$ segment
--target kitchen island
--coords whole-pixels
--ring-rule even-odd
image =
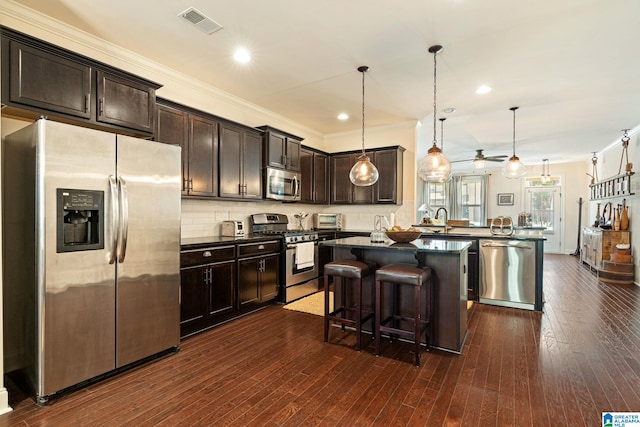
[[[380,243],[372,243],[369,237],[350,237],[320,242],[319,245],[333,248],[333,260],[354,259],[374,262],[379,266],[397,263],[431,267],[432,273],[431,279],[434,286],[434,304],[432,345],[437,348],[457,353],[461,352],[467,332],[467,291],[468,269],[468,250],[471,245],[468,241],[429,239],[418,239],[410,243],[395,243],[391,241]],[[368,306],[373,300],[372,286],[367,282],[363,287],[363,306]],[[410,292],[401,293],[399,300],[400,310],[404,314],[411,314],[402,311],[410,307]],[[363,329],[371,331],[373,325],[364,325]],[[338,293],[334,293],[334,298],[339,298]],[[391,300],[385,294],[385,301]]]

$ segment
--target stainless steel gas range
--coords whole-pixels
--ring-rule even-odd
[[[250,215],[251,229],[254,234],[281,235],[284,241],[283,250],[283,261],[281,267],[284,271],[285,283],[280,289],[279,298],[281,302],[287,303],[319,291],[318,240],[318,233],[308,230],[292,230],[288,228],[288,218],[285,214],[263,213]]]

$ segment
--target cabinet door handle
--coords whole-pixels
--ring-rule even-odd
[[[260,244],[258,247],[258,250],[263,250],[265,249],[264,245]]]
[[[189,181],[189,185],[188,189],[189,191],[193,191],[193,179],[190,178],[188,181]]]
[[[203,257],[211,257],[212,255],[213,254],[209,251],[205,251],[203,254]]]
[[[104,110],[104,103],[105,99],[103,96],[99,101],[99,111],[98,115],[101,116],[103,116]]]
[[[85,113],[88,112],[89,112],[90,102],[90,94],[86,94],[85,97]]]

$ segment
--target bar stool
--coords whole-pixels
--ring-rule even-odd
[[[373,274],[377,264],[370,262],[364,262],[353,260],[339,260],[325,264],[324,269],[324,341],[328,342],[330,320],[341,324],[343,332],[346,326],[350,326],[354,327],[357,335],[356,342],[356,350],[360,352],[361,346],[361,325],[373,317],[373,308],[369,314],[364,317],[362,315],[362,283],[364,278]],[[340,277],[344,279],[341,285],[341,307],[335,307],[331,313],[329,310],[329,277]],[[351,308],[346,305],[347,288],[349,285],[355,290],[355,307]],[[347,311],[354,311],[354,320],[345,318]]]
[[[415,366],[419,366],[420,360],[420,342],[422,334],[428,329],[426,336],[427,349],[429,349],[432,332],[432,324],[433,306],[431,272],[429,267],[417,267],[399,264],[385,265],[378,269],[375,274],[375,339],[376,343],[375,354],[380,355],[381,332],[387,332],[390,336],[397,335],[404,338],[413,339],[415,348]],[[413,317],[402,316],[398,311],[398,296],[399,290],[398,285],[413,286]],[[390,315],[382,320],[382,283],[392,284],[391,294]],[[422,318],[421,290],[425,287],[426,297],[426,319]],[[410,323],[411,329],[401,329],[397,322]],[[392,325],[386,326],[391,321]]]

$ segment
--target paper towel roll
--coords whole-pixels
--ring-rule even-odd
[[[394,226],[395,224],[395,215],[392,211],[392,213],[390,213],[390,222],[391,226]]]

